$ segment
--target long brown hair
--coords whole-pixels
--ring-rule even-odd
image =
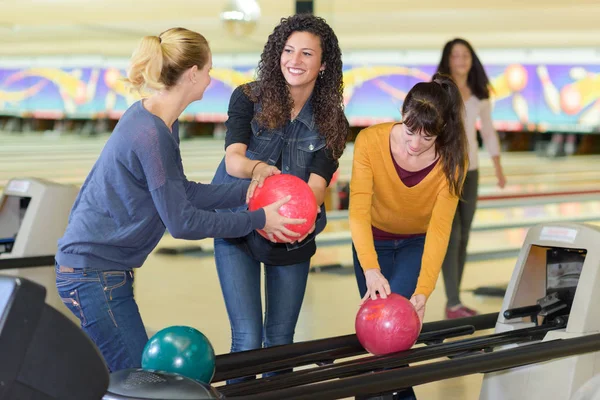
[[[417,133],[421,132],[429,136],[436,136],[435,147],[436,151],[440,156],[443,167],[451,193],[460,197],[462,192],[462,186],[466,175],[468,156],[468,145],[463,121],[464,115],[464,106],[459,89],[450,77],[442,74],[435,74],[431,82],[422,82],[417,84],[410,90],[405,99],[402,108],[403,122],[410,131]]]
[[[445,44],[440,62],[438,66],[437,72],[447,75],[451,75],[450,66],[450,58],[452,50],[456,44],[460,44],[466,47],[470,52],[472,60],[472,64],[467,77],[467,84],[473,94],[480,100],[487,99],[490,97],[490,89],[491,87],[489,79],[481,62],[470,43],[462,38],[455,38]]]
[[[321,135],[325,137],[326,145],[336,161],[342,154],[350,131],[348,122],[344,114],[343,97],[343,77],[341,52],[336,35],[324,19],[308,14],[298,14],[281,20],[280,24],[273,31],[264,47],[257,71],[257,88],[247,85],[244,91],[254,102],[261,101],[261,110],[256,117],[259,124],[269,129],[280,128],[288,122],[293,108],[293,101],[286,81],[281,71],[280,62],[282,52],[289,36],[295,32],[309,32],[319,37],[321,42],[322,54],[321,64],[325,63],[326,67],[324,71],[320,73],[316,81],[312,96],[312,103],[316,124]]]

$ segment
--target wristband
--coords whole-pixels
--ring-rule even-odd
[[[264,163],[263,161],[258,161],[253,168],[251,172],[251,176],[253,176],[254,172],[254,171],[259,164]]]

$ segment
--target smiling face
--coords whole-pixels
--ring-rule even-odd
[[[321,64],[322,56],[321,42],[319,37],[309,32],[300,32],[296,31],[289,36],[282,52],[280,62],[281,70],[284,77],[289,86],[293,88],[303,88],[312,89],[320,71],[324,70],[325,66]]]
[[[449,62],[449,66],[451,75],[456,76],[464,76],[468,75],[472,65],[472,55],[469,49],[464,45],[456,42],[452,48],[450,55]]]

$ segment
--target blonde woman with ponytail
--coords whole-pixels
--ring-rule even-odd
[[[249,185],[248,180],[218,186],[187,181],[183,171],[178,130],[178,118],[190,103],[201,99],[210,82],[212,59],[208,43],[201,34],[182,28],[172,28],[156,36],[144,37],[132,57],[127,80],[144,98],[132,105],[122,116],[85,181],[73,206],[65,234],[59,241],[56,257],[56,287],[66,306],[80,319],[82,327],[101,352],[110,371],[140,367],[143,349],[148,339],[133,293],[134,268],[140,267],[167,230],[173,237],[191,240],[209,237],[230,238],[243,236],[256,229],[264,229],[274,235],[296,237],[285,225],[305,222],[283,217],[277,211],[289,199],[285,198],[256,211],[220,214],[211,211],[218,208],[242,206],[245,202]]]

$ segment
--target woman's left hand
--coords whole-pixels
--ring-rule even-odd
[[[257,166],[254,168],[253,175],[251,178],[251,182],[248,188],[246,198],[246,202],[247,204],[252,197],[256,188],[262,186],[266,178],[273,175],[281,174],[281,171],[276,167],[263,162],[259,162]]]
[[[423,325],[423,321],[424,317],[426,303],[427,299],[425,295],[421,294],[416,294],[418,295],[413,295],[410,300],[411,304],[412,303],[416,310],[422,325]]]

